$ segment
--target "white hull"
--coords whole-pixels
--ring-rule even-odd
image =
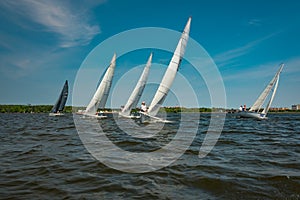
[[[104,115],[102,115],[90,114],[82,112],[76,112],[76,114],[81,115],[85,116],[83,117],[88,117],[100,119],[104,119],[108,117]]]
[[[119,114],[119,118],[120,117],[131,119],[137,119],[141,118],[141,115],[125,115],[121,112],[117,113]]]
[[[65,114],[61,113],[49,113],[49,116],[63,116]]]
[[[243,118],[250,118],[263,119],[267,119],[266,115],[261,113],[244,111],[243,112],[239,112],[238,115]]]
[[[163,123],[173,123],[173,121],[168,120],[153,116],[149,115],[149,114],[144,112],[140,112],[141,116],[141,123],[158,123],[156,122]]]

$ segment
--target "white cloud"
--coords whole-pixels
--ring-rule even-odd
[[[277,32],[276,32],[259,39],[252,41],[240,47],[235,48],[219,54],[215,56],[213,58],[217,65],[220,67],[231,64],[234,64],[238,58],[250,52],[254,47],[258,45],[262,42],[272,37],[277,34],[279,33]]]
[[[252,19],[248,21],[248,25],[253,26],[261,26],[262,24],[262,20],[258,19]]]
[[[294,58],[288,59],[285,63],[286,66],[284,70],[285,72],[291,74],[296,73],[300,73],[300,57],[296,57]]]
[[[55,0],[51,1],[42,0],[38,1],[30,0],[22,0],[16,1],[0,0],[1,16],[4,23],[11,24],[0,31],[0,48],[4,50],[0,54],[1,63],[0,68],[0,74],[4,76],[9,77],[15,80],[21,77],[29,76],[37,70],[53,69],[62,66],[66,67],[80,62],[78,53],[82,52],[81,46],[89,44],[95,35],[100,34],[100,28],[98,24],[92,22],[92,17],[91,8],[104,2],[103,0],[97,1],[86,1],[82,2],[64,1]],[[63,51],[60,50],[61,46],[65,48]],[[66,48],[68,47],[81,47],[79,48]],[[76,52],[78,56],[74,56]],[[66,58],[73,58],[71,60]]]
[[[243,46],[230,50],[227,51],[217,55],[213,57],[214,61],[219,65],[217,66],[223,66],[232,63],[234,60],[235,59],[245,54],[251,50],[258,42],[257,41],[253,41]]]
[[[269,77],[273,76],[276,72],[277,68],[281,62],[268,62],[270,63],[266,63],[254,66],[251,66],[247,68],[240,71],[236,71],[236,73],[227,75],[223,75],[223,76],[224,81],[241,80],[239,81],[245,80],[245,76],[249,82],[252,79],[256,80],[262,78]]]
[[[259,79],[264,79],[273,77],[276,72],[278,69],[280,64],[284,62],[285,65],[282,72],[284,76],[289,76],[287,77],[294,76],[296,73],[298,77],[298,75],[300,72],[300,57],[295,57],[288,59],[269,62],[254,66],[251,66],[240,71],[235,72],[237,73],[227,75],[223,75],[223,79],[226,81],[239,80],[241,81],[246,79],[245,78],[246,76],[249,81],[252,79],[256,80]],[[297,78],[297,82],[299,82],[299,79]]]
[[[91,1],[85,2],[85,1],[79,4],[76,4],[72,1],[67,1],[51,0],[53,1],[42,0],[38,1],[34,0],[20,0],[18,1],[2,0],[0,4],[12,12],[17,14],[21,17],[18,19],[21,24],[26,20],[32,21],[42,26],[42,30],[51,32],[55,33],[59,36],[60,42],[60,47],[70,47],[83,45],[87,45],[92,39],[95,35],[100,34],[100,29],[99,25],[91,23],[89,12],[90,8],[97,3],[91,3]],[[98,4],[103,3],[103,1],[99,1]]]

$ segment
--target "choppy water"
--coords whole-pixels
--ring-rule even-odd
[[[184,199],[300,199],[300,114],[269,114],[269,120],[237,119],[232,115],[227,115],[221,136],[211,152],[205,157],[200,159],[198,156],[200,147],[207,131],[210,115],[206,114],[201,115],[198,132],[192,144],[184,154],[177,161],[166,167],[147,173],[127,173],[110,168],[93,158],[85,148],[77,133],[72,114],[61,117],[50,117],[46,114],[0,114],[0,199]],[[155,138],[136,138],[122,133],[112,118],[98,122],[112,141],[121,148],[134,152],[146,152],[158,149],[172,141],[180,124],[167,124]],[[193,127],[195,123],[194,114],[186,114],[186,121]],[[188,136],[190,132],[188,124],[184,130]],[[136,127],[127,126],[129,130],[134,133]],[[84,127],[88,133],[92,127]],[[173,114],[170,118],[177,119],[177,115]]]

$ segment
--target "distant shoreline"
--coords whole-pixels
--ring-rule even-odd
[[[233,113],[211,112],[176,112],[179,114],[197,114],[195,113],[204,114],[222,114],[231,115],[235,115],[238,113]],[[0,112],[0,114],[47,114],[50,112]],[[300,112],[269,112],[268,114],[282,115],[283,114],[300,114]],[[118,112],[106,112],[106,114],[118,114]],[[77,112],[63,112],[66,114],[74,114]],[[166,112],[169,113],[176,113],[174,112]]]
[[[53,106],[51,105],[33,105],[30,104],[26,105],[0,105],[0,113],[49,113],[51,110]],[[206,108],[204,107],[196,108],[174,107],[162,107],[160,111],[160,112],[175,113],[225,113],[232,114],[236,113],[237,109],[212,108]],[[78,111],[79,110],[83,110],[86,108],[84,107],[70,106],[66,106],[64,110],[65,113],[73,113]],[[276,114],[296,113],[294,114],[300,113],[300,110],[294,111],[296,110],[292,110],[274,111],[270,110],[269,113]],[[121,109],[113,108],[108,108],[104,109],[100,109],[103,111],[108,112],[119,112],[120,110]],[[134,109],[133,112],[138,110]]]

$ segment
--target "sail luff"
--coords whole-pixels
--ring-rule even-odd
[[[130,114],[131,109],[135,108],[138,102],[139,101],[145,87],[147,81],[152,60],[152,53],[151,53],[145,66],[141,76],[136,86],[130,96],[121,113],[123,115],[129,116]]]
[[[116,54],[114,54],[114,55],[109,66],[106,71],[105,74],[94,95],[87,107],[85,111],[87,113],[91,114],[95,114],[97,110],[100,106],[104,107],[107,100],[107,99],[111,85],[112,80],[116,63]]]
[[[155,116],[159,110],[160,107],[165,99],[174,80],[179,66],[180,66],[181,61],[184,54],[188,39],[190,30],[191,18],[190,16],[186,25],[177,45],[176,49],[174,53],[167,69],[154,97],[150,105],[148,110],[148,114],[151,116]]]
[[[264,103],[267,97],[271,91],[271,90],[273,86],[275,78],[274,80],[274,77],[265,89],[261,94],[257,100],[254,104],[250,109],[249,111],[255,111],[255,110],[259,111]]]
[[[281,66],[277,73],[276,74],[276,80],[272,95],[266,107],[262,112],[262,114],[267,114],[267,113],[269,110],[274,98],[277,91],[278,86],[279,82],[280,74],[283,68],[284,64],[281,64]]]
[[[271,98],[268,103],[266,107],[262,112],[262,114],[267,114],[267,113],[269,110],[275,96],[277,89],[279,80],[279,76],[278,76],[275,84],[273,92]]]
[[[68,95],[68,82],[67,79],[60,94],[58,99],[57,100],[55,104],[52,108],[51,112],[53,113],[57,113],[58,111],[62,111],[64,108]]]
[[[60,94],[60,95],[53,107],[52,106],[51,113],[57,113],[59,105],[61,100],[61,95],[63,94]]]
[[[61,101],[59,105],[58,111],[61,111],[59,112],[63,111],[64,108],[67,100],[68,94],[68,82],[66,79],[66,82],[65,82],[63,90],[62,89]]]
[[[261,94],[253,105],[250,109],[249,111],[257,111],[255,110],[259,111],[266,99],[274,85],[274,84],[282,69],[284,65],[285,64],[281,64],[280,68],[279,69],[273,78],[262,93]]]
[[[105,80],[106,82],[103,96],[101,100],[100,101],[98,108],[104,108],[108,98],[110,89],[112,84],[112,80],[114,75],[115,64],[115,60],[113,64],[114,65],[110,68],[109,69],[109,74]]]

